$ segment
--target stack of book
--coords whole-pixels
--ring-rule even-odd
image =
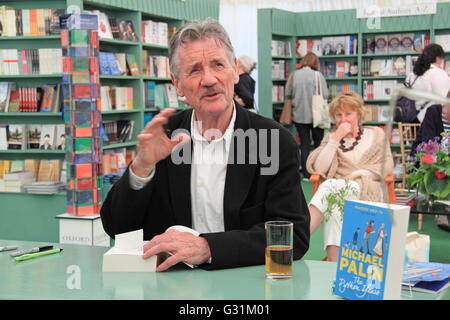
[[[102,156],[100,131],[101,123],[101,107],[99,103],[100,90],[99,85],[99,65],[98,58],[99,54],[98,23],[96,15],[80,14],[73,14],[67,17],[66,29],[61,30],[61,44],[64,54],[65,65],[74,67],[64,69],[63,84],[63,92],[68,93],[63,96],[64,114],[66,128],[71,134],[67,141],[68,146],[66,155],[67,165],[67,212],[78,216],[95,214],[99,214],[102,201],[101,191],[103,186],[102,171]],[[82,74],[84,82],[77,81]]]
[[[405,264],[403,275],[402,284],[404,290],[411,290],[421,292],[437,294],[449,287],[450,287],[450,264],[423,262],[409,262]]]
[[[292,56],[291,49],[291,45],[289,41],[286,41],[272,40],[271,47],[271,52],[272,56],[290,57]]]
[[[0,186],[0,191],[7,192],[24,192],[24,185],[29,183],[35,181],[35,176],[34,178],[33,172],[27,171],[19,171],[17,172],[5,173],[1,181]]]
[[[36,194],[53,194],[65,191],[66,189],[66,184],[62,182],[52,182],[48,181],[50,182],[34,182],[27,184],[23,186],[25,190],[27,193]]]
[[[146,20],[141,22],[142,40],[143,43],[156,44],[154,45],[168,46],[168,24],[164,22],[159,22],[150,20]]]

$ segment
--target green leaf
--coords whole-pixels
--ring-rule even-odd
[[[440,179],[436,178],[433,172],[427,172],[424,178],[424,182],[426,190],[427,193],[435,196],[440,199],[443,199],[447,197],[450,192],[450,180],[447,178]]]

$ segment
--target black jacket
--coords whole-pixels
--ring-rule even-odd
[[[264,264],[265,260],[265,235],[264,222],[272,220],[289,220],[294,222],[294,232],[293,241],[294,259],[300,259],[309,248],[309,227],[310,221],[308,208],[300,185],[298,148],[290,132],[272,120],[248,111],[236,105],[235,134],[232,141],[237,141],[236,129],[246,130],[252,128],[261,133],[260,129],[274,129],[279,131],[279,169],[275,175],[261,175],[261,170],[264,166],[258,152],[257,163],[249,161],[244,164],[228,164],[224,192],[224,232],[201,234],[209,242],[213,263],[200,266],[206,269],[215,269]],[[148,185],[137,192],[129,187],[129,168],[110,191],[101,209],[101,217],[105,231],[114,238],[115,234],[131,231],[143,228],[146,241],[163,232],[172,225],[183,225],[191,227],[190,164],[174,165],[170,156],[157,163],[155,175]],[[190,121],[193,110],[186,110],[171,116],[168,125],[169,129],[183,128],[190,131]],[[251,144],[254,148],[250,152],[247,143],[246,149],[246,158],[252,152],[257,152],[260,139],[258,134],[258,143]],[[237,145],[231,145],[230,155]]]
[[[254,108],[254,101],[255,85],[255,81],[249,74],[245,73],[244,73],[239,76],[239,82],[234,86],[235,94],[240,97],[243,101],[245,105],[243,106],[246,108],[250,108],[250,109]]]
[[[440,137],[441,133],[444,131],[442,117],[442,105],[433,105],[427,108],[426,113],[419,129],[412,147],[411,156],[415,156],[415,150],[418,145],[423,142],[428,142],[436,137]]]

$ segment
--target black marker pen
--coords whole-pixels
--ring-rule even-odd
[[[53,246],[51,245],[47,246],[44,246],[32,248],[30,249],[17,251],[10,254],[11,257],[15,257],[20,256],[25,254],[29,254],[48,250],[53,249]]]

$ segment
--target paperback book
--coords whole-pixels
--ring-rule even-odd
[[[350,300],[383,300],[400,298],[404,256],[406,234],[408,226],[410,207],[380,203],[354,200],[345,202],[341,239],[334,294]]]

